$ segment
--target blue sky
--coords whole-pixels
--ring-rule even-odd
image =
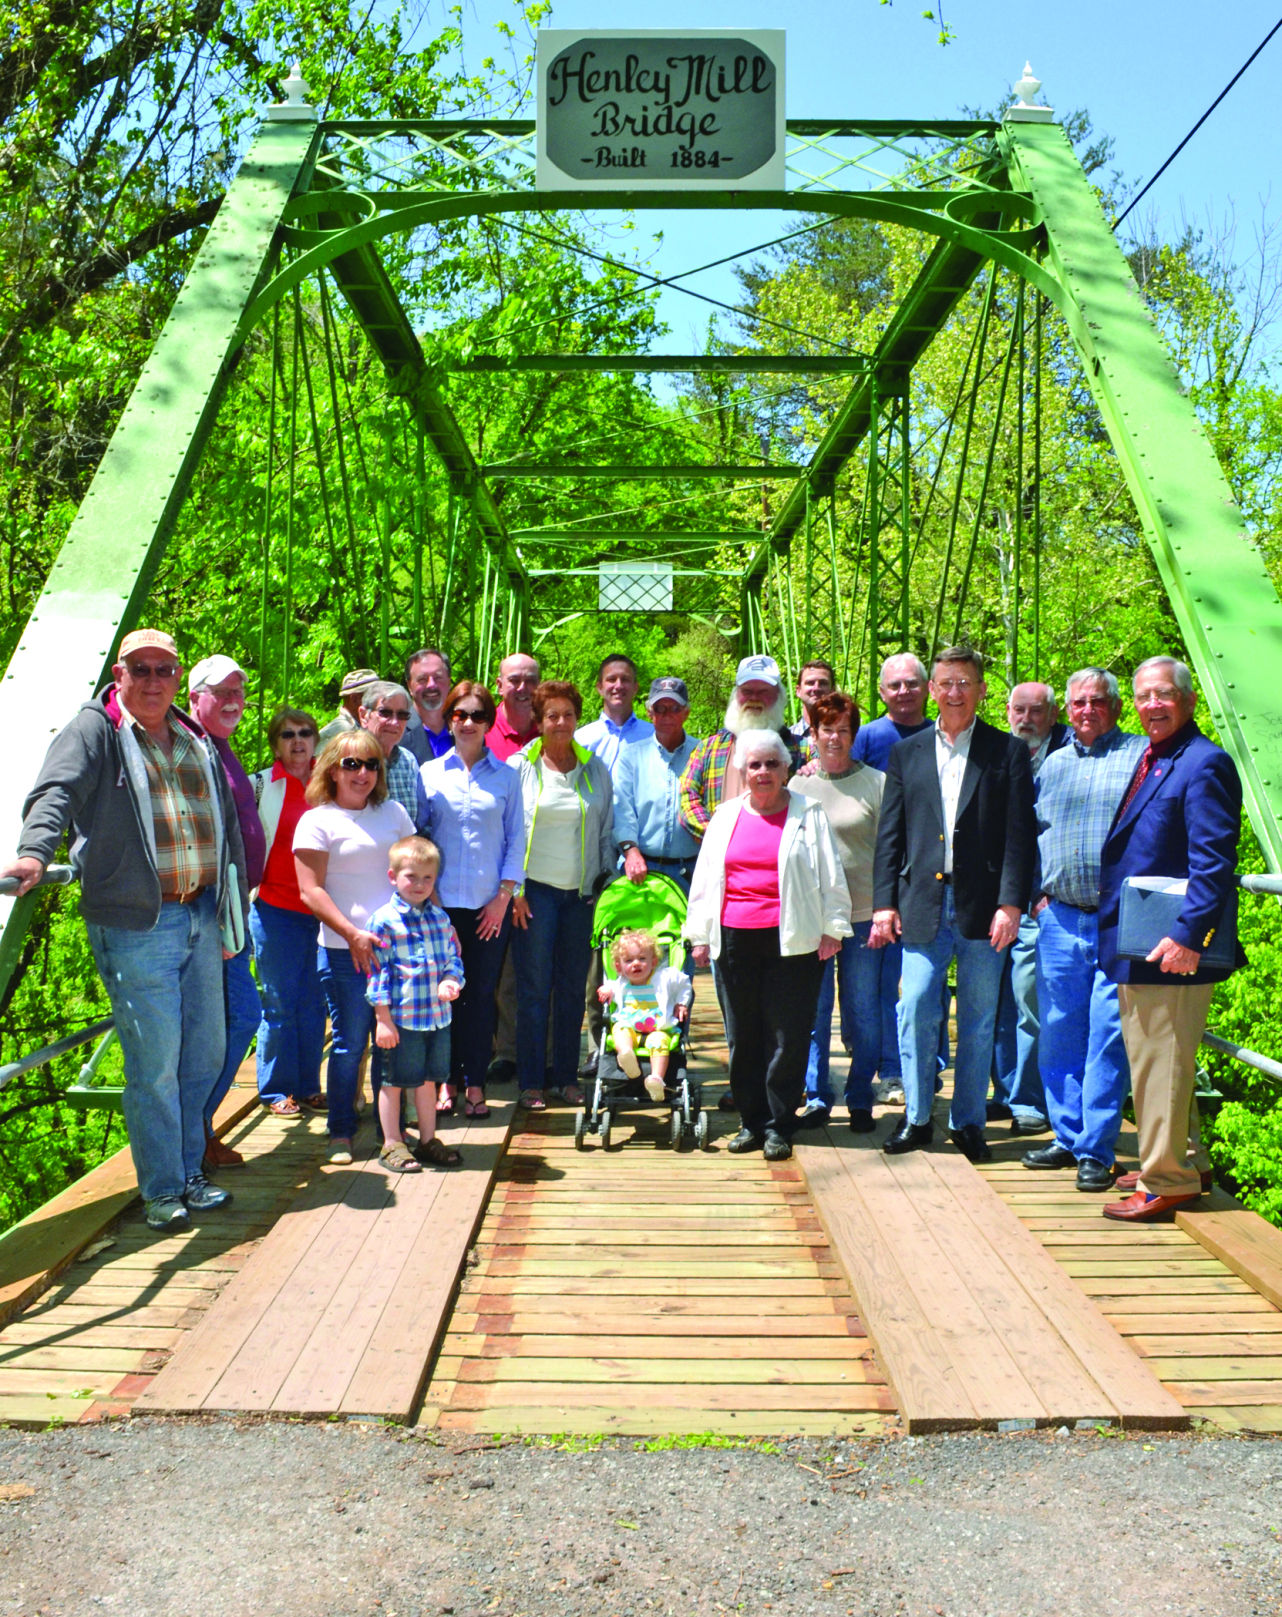
[[[942,48],[921,13],[927,0],[788,0],[646,0],[644,5],[601,4],[601,0],[557,0],[548,25],[564,29],[785,27],[787,39],[787,110],[790,117],[955,117],[963,107],[993,107],[1029,60],[1043,83],[1043,99],[1060,111],[1087,108],[1097,131],[1115,138],[1115,167],[1135,185],[1148,179],[1282,15],[1282,0],[1067,0],[945,0],[945,16],[956,37]],[[1282,93],[1282,36],[1280,32],[1127,223],[1149,223],[1169,237],[1187,220],[1218,236],[1227,219],[1236,219],[1237,234],[1228,251],[1246,261],[1262,219],[1282,220],[1282,190],[1274,116]],[[726,215],[641,220],[661,222],[668,237],[660,272],[715,257],[773,234],[778,216],[746,217],[731,238]],[[694,301],[667,294],[661,307],[675,329],[667,347],[682,348],[695,339],[707,316]],[[504,0],[471,0],[468,55],[485,40],[487,21],[514,14]],[[723,270],[691,284],[733,300],[734,283]]]

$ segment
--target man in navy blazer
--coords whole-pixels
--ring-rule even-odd
[[[998,998],[1005,959],[1030,896],[1036,840],[1029,748],[1022,739],[1005,734],[975,716],[986,691],[979,655],[968,647],[952,647],[936,658],[929,689],[939,711],[937,724],[896,744],[888,759],[874,865],[874,917],[869,943],[878,948],[902,936],[904,951],[898,1026],[906,1105],[904,1122],[883,1144],[889,1154],[912,1151],[930,1143],[940,1015],[940,987],[951,959],[957,958],[957,1043],[949,1136],[973,1162],[992,1156],[984,1137],[985,1109]]]
[[[1103,1208],[1105,1217],[1130,1222],[1165,1218],[1201,1192],[1204,1161],[1186,1161],[1190,1134],[1197,1134],[1194,1095],[1196,1057],[1214,988],[1233,968],[1205,969],[1200,957],[1215,935],[1234,885],[1243,791],[1233,759],[1203,735],[1193,718],[1196,699],[1188,667],[1162,655],[1143,662],[1133,675],[1134,704],[1149,742],[1104,842],[1100,876],[1099,957],[1103,973],[1118,984],[1122,1026],[1131,1070],[1141,1166],[1133,1195]],[[1121,888],[1128,875],[1188,878],[1188,892],[1176,923],[1141,962],[1117,954]]]

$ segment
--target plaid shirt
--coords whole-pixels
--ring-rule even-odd
[[[412,821],[418,822],[418,791],[420,766],[416,757],[405,747],[398,744],[386,762],[386,770],[389,796],[402,804]]]
[[[1146,745],[1145,738],[1114,728],[1087,748],[1074,740],[1046,757],[1037,779],[1036,814],[1039,830],[1038,850],[1042,874],[1033,891],[1086,911],[1098,908],[1102,845]]]
[[[365,928],[378,940],[373,970],[367,987],[367,998],[372,1005],[388,1005],[393,1022],[399,1027],[421,1032],[449,1026],[452,1017],[451,1002],[438,998],[439,985],[448,977],[463,985],[464,971],[457,937],[446,911],[431,902],[416,908],[394,893],[390,900],[371,915]]]
[[[172,760],[136,720],[132,721],[147,773],[150,792],[156,859],[162,902],[184,898],[205,887],[218,886],[218,807],[211,796],[209,780],[197,749],[199,744],[185,727],[169,719]]]
[[[698,743],[690,757],[681,778],[678,817],[682,826],[700,841],[713,813],[725,799],[725,780],[737,738],[729,729],[720,728]],[[800,762],[795,737],[788,731],[777,732],[788,747],[791,761],[790,773],[795,772]]]

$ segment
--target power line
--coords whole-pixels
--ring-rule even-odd
[[[1229,93],[1272,39],[1282,28],[1281,17],[1238,71],[1140,191],[1114,223],[1114,232],[1162,175]]]

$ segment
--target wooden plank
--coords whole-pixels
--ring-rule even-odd
[[[1218,1303],[1213,1311],[1172,1313],[1157,1311],[1116,1312],[1105,1310],[1106,1316],[1120,1334],[1129,1336],[1149,1332],[1170,1335],[1189,1335],[1258,1332],[1265,1334],[1275,1334],[1282,1330],[1282,1317],[1275,1311],[1243,1312],[1235,1304],[1233,1312],[1222,1312]],[[1156,1304],[1161,1299],[1143,1299]]]
[[[1282,1232],[1246,1207],[1234,1206],[1210,1211],[1189,1210],[1176,1213],[1176,1225],[1274,1306],[1282,1307]]]
[[[836,1338],[862,1342],[866,1338],[852,1333],[847,1323],[852,1316],[808,1314],[796,1318],[774,1313],[767,1322],[758,1314],[739,1316],[705,1312],[693,1315],[630,1313],[536,1313],[527,1310],[519,1313],[462,1315],[456,1310],[451,1319],[451,1330],[490,1335],[502,1329],[518,1338],[553,1337],[690,1338],[697,1342],[715,1327],[718,1341],[733,1338],[762,1339],[789,1338],[789,1353],[797,1339]]]
[[[1006,1373],[1000,1357],[991,1352],[991,1342],[1019,1344],[1020,1382],[1028,1387],[1046,1418],[1055,1421],[1114,1416],[1114,1404],[1067,1344],[1037,1302],[1039,1273],[1030,1289],[1025,1271],[1030,1261],[1040,1273],[1047,1263],[1043,1252],[1027,1244],[1010,1250],[990,1240],[987,1227],[971,1218],[969,1209],[977,1193],[987,1208],[1000,1207],[978,1176],[940,1174],[934,1156],[923,1153],[889,1162],[890,1171],[922,1217],[928,1221],[945,1260],[965,1282],[979,1310],[982,1326],[976,1333],[976,1345],[993,1368],[995,1401],[1024,1396],[1020,1386],[1001,1387],[997,1377]]]
[[[482,1232],[477,1251],[499,1258],[525,1253],[553,1256],[567,1248],[627,1258],[633,1256],[661,1260],[665,1256],[686,1257],[695,1249],[703,1261],[737,1261],[737,1254],[765,1249],[783,1252],[828,1246],[827,1237],[818,1231],[799,1230],[792,1226],[763,1229],[723,1229],[699,1239],[663,1228],[655,1232],[652,1244],[634,1245],[636,1230],[622,1222],[619,1231],[523,1228],[517,1231]]]
[[[560,1312],[570,1309],[583,1317],[625,1309],[633,1316],[657,1318],[714,1314],[723,1317],[746,1315],[752,1319],[848,1316],[857,1312],[852,1298],[837,1294],[833,1282],[817,1282],[805,1291],[795,1289],[783,1294],[760,1296],[759,1290],[745,1285],[740,1292],[723,1287],[706,1295],[674,1294],[655,1284],[642,1294],[582,1288],[578,1293],[518,1291],[511,1283],[503,1282],[509,1289],[490,1288],[484,1277],[469,1271],[460,1287],[460,1306],[490,1314]]]
[[[909,1286],[897,1256],[859,1196],[851,1192],[850,1177],[837,1151],[800,1144],[795,1153],[803,1167],[818,1211],[851,1284],[880,1363],[894,1389],[895,1402],[910,1432],[977,1424],[978,1416],[968,1389]]]
[[[491,1118],[471,1122],[466,1133],[468,1173],[442,1175],[442,1188],[435,1205],[429,1240],[419,1242],[411,1252],[340,1403],[340,1410],[351,1414],[383,1409],[392,1419],[409,1420],[427,1381],[432,1358],[445,1329],[449,1309],[512,1124],[512,1103],[491,1104]]]
[[[542,1358],[570,1361],[583,1354],[585,1345],[579,1333],[526,1335],[506,1332],[499,1334],[451,1331],[444,1336],[441,1352],[469,1357],[529,1359]],[[756,1338],[723,1335],[717,1320],[717,1335],[686,1336],[655,1333],[647,1338],[645,1348],[656,1364],[669,1359],[682,1368],[700,1360],[711,1360],[724,1367],[737,1362],[763,1363],[772,1357],[762,1349],[774,1345],[759,1332]],[[867,1347],[867,1339],[846,1336],[836,1339],[835,1334],[823,1337],[790,1337],[783,1349],[787,1362],[817,1360],[860,1367],[860,1379],[866,1379],[867,1364],[861,1366],[860,1343]],[[597,1333],[592,1337],[586,1362],[635,1358],[637,1332],[627,1331],[616,1334]],[[851,1350],[837,1360],[847,1342]]]
[[[1282,1363],[1282,1331],[1265,1334],[1207,1334],[1192,1336],[1186,1333],[1171,1333],[1158,1335],[1134,1334],[1128,1338],[1134,1350],[1150,1358],[1171,1355],[1196,1355],[1239,1357],[1248,1355],[1256,1358],[1274,1356]]]
[[[1153,1371],[1165,1381],[1184,1380],[1209,1381],[1236,1380],[1264,1381],[1274,1379],[1276,1399],[1282,1405],[1282,1355],[1262,1356],[1212,1356],[1208,1349],[1205,1353],[1191,1354],[1184,1350],[1173,1356],[1152,1358],[1149,1362]]]
[[[281,1218],[273,1232],[219,1297],[217,1310],[211,1309],[137,1404],[141,1411],[179,1413],[200,1409],[229,1364],[260,1325],[320,1231],[325,1228],[339,1199],[348,1191],[357,1177],[348,1170],[341,1175],[318,1173],[308,1190]]]
[[[20,1344],[75,1345],[79,1347],[135,1348],[152,1352],[169,1350],[183,1338],[186,1332],[176,1324],[167,1327],[100,1324],[56,1324],[51,1327],[19,1319],[6,1328],[0,1342],[5,1347]]]
[[[465,1383],[573,1384],[579,1387],[612,1382],[621,1388],[654,1383],[700,1389],[745,1386],[759,1388],[825,1385],[837,1388],[867,1384],[885,1385],[880,1373],[870,1374],[858,1358],[810,1360],[783,1358],[710,1362],[681,1357],[666,1360],[660,1357],[601,1357],[580,1355],[570,1360],[508,1357],[463,1359],[456,1374],[460,1387]]]
[[[758,1297],[762,1293],[759,1278],[719,1274],[691,1277],[663,1274],[659,1276],[628,1274],[556,1275],[511,1273],[489,1274],[477,1269],[467,1279],[467,1283],[495,1294],[522,1294],[526,1296],[583,1297],[653,1296],[664,1297]],[[844,1288],[844,1284],[812,1273],[772,1277],[770,1291],[776,1296],[826,1296]]]
[[[112,1371],[119,1377],[144,1369],[144,1360],[157,1350],[132,1347],[90,1345],[78,1342],[74,1344],[50,1344],[10,1345],[0,1355],[0,1370],[27,1370]]]
[[[1185,1407],[1195,1408],[1201,1405],[1262,1405],[1282,1410],[1282,1388],[1276,1380],[1254,1382],[1245,1380],[1199,1381],[1172,1380],[1169,1385],[1171,1391]]]
[[[1128,1303],[1143,1296],[1158,1297],[1231,1297],[1238,1299],[1257,1295],[1246,1283],[1234,1275],[1224,1272],[1222,1266],[1219,1273],[1185,1276],[1164,1274],[1127,1276],[1107,1272],[1102,1275],[1079,1276],[1075,1282],[1083,1293],[1091,1297],[1120,1298]]]
[[[990,1192],[964,1157],[940,1153],[936,1168],[951,1184],[970,1218],[1008,1262],[1019,1262],[1019,1280],[1127,1426],[1183,1428],[1188,1421],[1176,1402],[1101,1314],[1053,1261],[1049,1261],[1035,1236],[1021,1225],[1003,1202]]]
[[[654,1383],[633,1385],[629,1391],[635,1407],[663,1406],[695,1412],[701,1420],[707,1411],[802,1411],[893,1410],[896,1402],[888,1387],[877,1385],[774,1385],[688,1386]],[[460,1383],[455,1391],[453,1407],[460,1409],[493,1409],[518,1407],[531,1402],[531,1387],[525,1383]],[[540,1401],[568,1412],[603,1403],[601,1385],[541,1383],[537,1389]],[[560,1429],[566,1430],[564,1414]]]
[[[1238,1433],[1258,1433],[1277,1434],[1282,1433],[1282,1407],[1262,1406],[1258,1407],[1244,1406],[1233,1407],[1215,1406],[1198,1406],[1198,1417],[1213,1422],[1222,1429]]]
[[[890,1435],[896,1428],[893,1416],[872,1412],[756,1412],[699,1410],[697,1417],[699,1434],[730,1437],[783,1436],[881,1437]],[[436,1410],[430,1426],[444,1434],[557,1434],[565,1432],[565,1409],[532,1404],[528,1406],[487,1410]],[[650,1405],[645,1408],[621,1410],[616,1404],[577,1408],[574,1422],[580,1430],[623,1436],[647,1437],[690,1434],[694,1429],[690,1409]]]

